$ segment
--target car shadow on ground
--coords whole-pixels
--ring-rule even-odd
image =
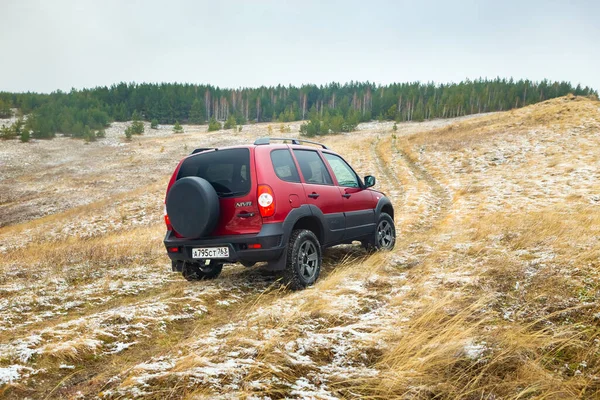
[[[281,289],[285,287],[282,271],[271,271],[266,268],[267,263],[258,263],[251,267],[245,267],[240,264],[225,265],[224,272],[218,280],[226,279],[231,281],[232,286],[252,286],[254,289],[261,288],[265,290],[271,287],[274,289]],[[338,266],[350,260],[355,260],[368,257],[369,253],[359,244],[346,244],[328,248],[323,251],[323,260],[319,280],[326,278]]]

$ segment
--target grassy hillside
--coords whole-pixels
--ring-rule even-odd
[[[364,123],[352,134],[323,137],[323,141],[350,161],[362,175],[372,173],[395,204],[398,239],[395,252],[367,255],[357,246],[343,246],[326,251],[322,278],[314,288],[292,293],[281,287],[276,279],[239,265],[231,266],[215,281],[190,284],[172,272],[162,246],[162,203],[168,178],[178,159],[197,147],[247,143],[269,131],[268,124],[245,126],[241,134],[206,133],[206,126],[187,126],[184,135],[170,135],[170,126],[126,143],[120,141],[125,124],[114,124],[103,140],[87,145],[64,138],[25,144],[0,141],[0,255],[0,393],[6,397],[201,398],[227,397],[370,398],[594,398],[600,396],[600,151],[600,102],[578,97],[562,97],[513,111],[464,118],[398,124],[398,131],[392,132],[392,123]]]

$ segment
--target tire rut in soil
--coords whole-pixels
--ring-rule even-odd
[[[448,192],[425,168],[421,166],[404,151],[392,143],[391,151],[396,153],[399,157],[407,166],[411,171],[416,179],[424,182],[429,186],[438,206],[429,221],[424,221],[417,224],[418,230],[426,231],[434,227],[449,211],[451,203],[451,198]]]
[[[418,231],[425,231],[434,227],[437,221],[441,220],[448,212],[451,204],[450,193],[422,167],[417,164],[407,153],[400,149],[394,144],[392,138],[390,151],[400,156],[399,158],[403,161],[413,174],[416,179],[424,182],[429,186],[438,206],[434,208],[434,212],[431,218],[416,225]],[[371,151],[375,164],[380,172],[388,181],[395,190],[402,194],[405,192],[399,182],[396,173],[385,164],[377,152],[376,147],[380,140],[379,137],[371,143]]]
[[[375,140],[371,142],[371,152],[373,160],[379,172],[384,176],[386,180],[390,185],[392,189],[398,193],[395,200],[399,200],[402,201],[405,192],[396,174],[387,166],[385,164],[379,155],[378,155],[376,147],[379,142],[379,137]]]

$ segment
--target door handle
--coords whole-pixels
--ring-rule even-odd
[[[314,192],[310,194],[309,193],[308,197],[315,199],[319,197],[320,195],[317,193]]]
[[[343,194],[342,197],[346,198],[346,199],[351,197],[351,194],[345,193],[347,194]]]
[[[249,218],[254,216],[255,214],[252,212],[240,212],[238,215],[238,217],[243,218]]]

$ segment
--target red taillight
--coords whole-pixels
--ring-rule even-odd
[[[274,215],[275,209],[275,201],[273,192],[270,186],[266,185],[259,185],[258,187],[257,194],[259,210],[262,217],[269,217]]]
[[[184,236],[181,236],[178,232],[174,230],[170,221],[168,214],[167,213],[166,206],[165,204],[164,211],[164,220],[168,231],[172,231],[177,238],[181,238]]]
[[[165,204],[164,211],[164,218],[166,226],[167,226],[167,230],[173,230],[168,214],[167,213],[166,206]]]
[[[254,244],[248,244],[247,247],[249,249],[261,249],[262,247],[262,245],[258,243]]]
[[[169,253],[178,253],[179,251],[179,247],[169,247],[168,250]]]

